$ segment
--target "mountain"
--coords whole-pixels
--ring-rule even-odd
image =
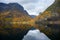
[[[4,17],[8,17],[11,16],[9,17],[17,19],[16,21],[18,21],[18,19],[21,21],[22,21],[22,19],[26,21],[31,19],[31,18],[27,12],[28,11],[24,10],[24,8],[20,5],[17,3],[11,3],[7,4],[3,3],[0,3],[0,14],[6,16]],[[7,12],[7,13],[6,14],[6,12]]]
[[[27,24],[30,19],[31,21],[31,18],[29,14],[28,14],[26,10],[24,10],[24,9],[20,4],[16,3],[10,3],[8,4],[4,3],[0,3],[0,35],[1,39],[0,40],[22,40],[22,39],[26,33],[30,30],[31,27],[32,29],[32,26],[28,24]]]
[[[34,15],[33,15],[29,15],[33,18],[37,17]]]
[[[56,17],[60,15],[59,12],[60,14],[60,4],[59,6],[60,0],[55,0],[55,2],[50,6],[42,13],[41,12],[38,18],[37,16],[38,19],[40,17],[40,15],[44,15],[45,14],[47,18],[49,14],[50,15],[51,15],[52,18],[53,16]]]
[[[40,13],[40,15],[36,17],[35,23],[40,27],[37,28],[41,29],[39,30],[43,32],[52,40],[59,40],[60,38],[60,3],[59,5],[60,1],[60,0],[55,0],[55,2],[42,13]]]
[[[51,20],[55,19],[53,20],[60,20],[60,4],[59,6],[60,0],[55,0],[55,2],[50,6],[42,13],[40,13],[36,18],[36,22],[37,20],[41,21],[47,19],[45,20],[49,19],[48,20],[50,19]]]
[[[58,12],[59,12],[60,6],[59,2],[60,4],[60,0],[55,0],[55,1],[51,6],[46,9],[46,11]]]
[[[11,3],[7,4],[3,3],[0,3],[0,11],[9,10],[18,10],[23,12],[24,10],[24,8],[20,5],[17,3]]]
[[[59,25],[60,19],[59,21],[60,17],[60,13],[59,15],[60,11],[60,4],[59,6],[60,0],[56,0],[51,6],[46,9],[47,10],[42,13],[39,13],[41,14],[35,17],[36,18],[31,19],[31,16],[26,12],[28,11],[24,10],[24,8],[20,5],[17,3],[11,3],[7,4],[3,3],[0,3],[0,36],[2,40],[6,40],[4,39],[9,40],[22,40],[23,36],[26,35],[26,34],[29,30],[34,28],[38,29],[42,32],[46,34],[51,40],[59,40],[60,38],[60,23]]]

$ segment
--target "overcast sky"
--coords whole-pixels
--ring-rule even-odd
[[[17,2],[18,3],[23,6],[26,11],[27,9],[27,12],[31,15],[37,15],[41,12],[42,12],[56,0],[0,0],[0,2],[9,3]]]

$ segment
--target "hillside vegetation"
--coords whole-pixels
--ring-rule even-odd
[[[24,8],[20,5],[17,3],[11,3],[7,4],[3,3],[0,3],[0,34],[1,40],[5,40],[3,39],[10,40],[22,40],[23,36],[31,29],[38,29],[42,32],[46,34],[51,40],[56,40],[60,39],[60,4],[59,6],[60,0],[56,0],[51,6],[46,9],[46,11],[44,11],[44,12],[39,14],[37,17],[33,18],[31,18],[31,16],[26,12],[28,11],[24,10]]]

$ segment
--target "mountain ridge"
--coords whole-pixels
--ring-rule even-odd
[[[10,12],[8,14],[10,14],[6,16],[8,16],[11,15],[13,19],[13,17],[17,18],[15,17],[20,17],[19,20],[22,16],[23,18],[22,19],[26,20],[24,18],[28,19],[28,18],[32,19],[31,18],[26,10],[24,10],[24,9],[20,4],[16,3],[11,3],[7,4],[3,3],[0,3],[0,12],[2,15],[6,14],[5,12]],[[17,21],[17,20],[16,19],[16,21]],[[4,14],[3,14],[3,13],[4,13]]]

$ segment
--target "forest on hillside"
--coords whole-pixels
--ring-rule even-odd
[[[23,35],[26,35],[29,30],[34,29],[38,29],[42,32],[46,34],[51,40],[59,40],[60,38],[60,4],[59,6],[60,0],[56,0],[55,2],[42,13],[41,12],[38,16],[34,16],[34,18],[31,17],[25,9],[24,11],[24,8],[20,5],[17,3],[11,3],[7,4],[3,3],[0,3],[0,40],[23,40],[21,39],[25,36]]]

